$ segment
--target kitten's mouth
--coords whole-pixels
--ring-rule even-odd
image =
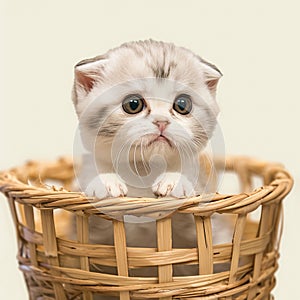
[[[169,145],[171,147],[173,147],[172,142],[165,136],[161,134],[156,136],[155,135],[154,139],[151,140],[148,144],[148,146],[151,146],[152,144],[161,143],[165,143]]]

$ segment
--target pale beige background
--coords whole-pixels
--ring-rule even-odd
[[[299,18],[299,2],[295,1],[146,1],[47,1],[40,0],[7,1],[0,3],[1,54],[0,59],[1,90],[0,129],[0,169],[10,167],[30,158],[43,158],[50,159],[62,154],[70,154],[72,150],[73,134],[76,127],[76,119],[70,100],[70,94],[73,72],[73,65],[81,59],[103,53],[108,49],[126,41],[150,38],[172,42],[189,48],[217,65],[224,73],[219,89],[219,98],[222,114],[220,120],[226,142],[227,154],[246,154],[265,159],[283,162],[299,182],[300,176],[299,159],[300,155],[299,134],[300,105],[299,78],[300,67]],[[285,227],[281,250],[280,269],[277,274],[278,284],[275,291],[276,299],[296,299],[298,290],[299,250],[299,231],[300,221],[299,189],[297,185],[285,203]],[[6,203],[1,197],[0,208],[0,299],[27,299],[25,287],[15,259],[16,247],[13,228]]]

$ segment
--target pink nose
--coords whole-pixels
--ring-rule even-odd
[[[164,121],[156,120],[158,121],[153,121],[153,124],[157,125],[161,133],[162,132],[163,132],[168,124],[169,124],[169,121]]]

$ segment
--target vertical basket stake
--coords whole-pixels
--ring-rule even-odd
[[[113,221],[114,233],[114,241],[117,265],[118,273],[118,275],[128,277],[128,260],[127,256],[126,237],[124,225],[125,224],[121,221],[115,220]],[[120,294],[120,300],[130,300],[130,298],[129,291],[121,291]]]
[[[158,251],[165,251],[172,250],[172,236],[171,217],[168,217],[168,218],[157,220],[157,241]],[[173,274],[173,269],[171,264],[168,265],[158,266],[158,271],[159,283],[165,283],[174,281],[172,276]],[[171,300],[173,296],[168,296],[166,297],[159,298],[162,300]]]
[[[260,222],[259,229],[259,237],[263,236],[267,231],[268,230],[269,216],[270,206],[268,205],[263,205],[262,209]],[[253,279],[254,284],[260,275],[263,256],[263,252],[261,252],[256,254],[254,258]],[[257,288],[256,286],[252,286],[249,291],[247,300],[249,300],[253,299],[256,294]]]
[[[55,226],[53,214],[53,210],[41,210],[41,217],[43,236],[43,241],[45,249],[45,254],[48,258],[48,263],[49,261],[50,266],[59,266],[56,237]],[[64,290],[63,286],[58,282],[54,282],[53,284],[55,295],[56,300],[67,300]],[[49,271],[54,275],[60,275],[58,271],[54,270]]]
[[[85,244],[89,242],[89,231],[88,216],[84,215],[76,215],[77,233],[77,237],[78,241],[82,244]],[[80,265],[82,270],[90,271],[89,270],[89,258],[86,256],[81,256],[80,259]],[[83,294],[83,300],[93,300],[92,293],[88,291],[84,291]]]
[[[197,238],[198,250],[199,270],[199,274],[201,275],[212,274],[213,272],[213,251],[212,232],[212,228],[210,216],[209,217],[205,217],[194,215],[196,228]]]

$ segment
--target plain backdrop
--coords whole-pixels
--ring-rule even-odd
[[[7,0],[0,4],[0,25],[1,37],[0,74],[1,78],[0,103],[0,170],[23,163],[26,159],[52,159],[58,156],[72,153],[73,140],[77,122],[70,98],[73,75],[73,66],[82,59],[104,53],[109,49],[127,41],[151,38],[171,42],[189,48],[220,68],[224,75],[219,85],[218,98],[221,109],[220,123],[224,134],[227,154],[241,154],[284,163],[294,177],[296,184],[291,194],[285,201],[285,224],[281,250],[280,268],[277,274],[278,282],[274,292],[276,299],[296,299],[298,295],[299,265],[299,246],[300,206],[298,201],[300,172],[299,162],[300,152],[299,134],[300,110],[299,74],[300,70],[299,15],[299,1],[230,1],[155,1],[59,1],[29,0],[25,1]],[[6,201],[0,197],[0,299],[27,300],[26,288],[16,262],[17,251],[14,230]]]

